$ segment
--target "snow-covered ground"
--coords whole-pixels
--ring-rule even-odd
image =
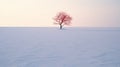
[[[1,27],[0,30],[0,67],[120,67],[120,28],[67,28],[63,30],[59,30],[58,28],[45,28],[40,27],[28,28],[22,27],[24,28],[16,27]]]

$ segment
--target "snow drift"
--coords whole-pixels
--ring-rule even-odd
[[[120,28],[67,28],[63,30],[60,30],[56,28],[52,28],[30,27],[1,27],[0,30],[0,67],[120,67]]]

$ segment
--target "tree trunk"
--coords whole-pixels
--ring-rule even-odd
[[[60,24],[60,28],[61,30],[63,26],[61,25],[63,24]]]

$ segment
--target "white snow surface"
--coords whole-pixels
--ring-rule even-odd
[[[66,28],[62,30],[57,29],[59,28],[39,27],[0,27],[0,67],[120,67],[120,28],[76,28]]]

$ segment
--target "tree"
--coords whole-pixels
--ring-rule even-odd
[[[59,24],[61,30],[63,27],[63,25],[69,25],[71,23],[72,17],[70,17],[67,13],[63,12],[60,12],[53,18],[55,21],[54,25],[55,24]]]

